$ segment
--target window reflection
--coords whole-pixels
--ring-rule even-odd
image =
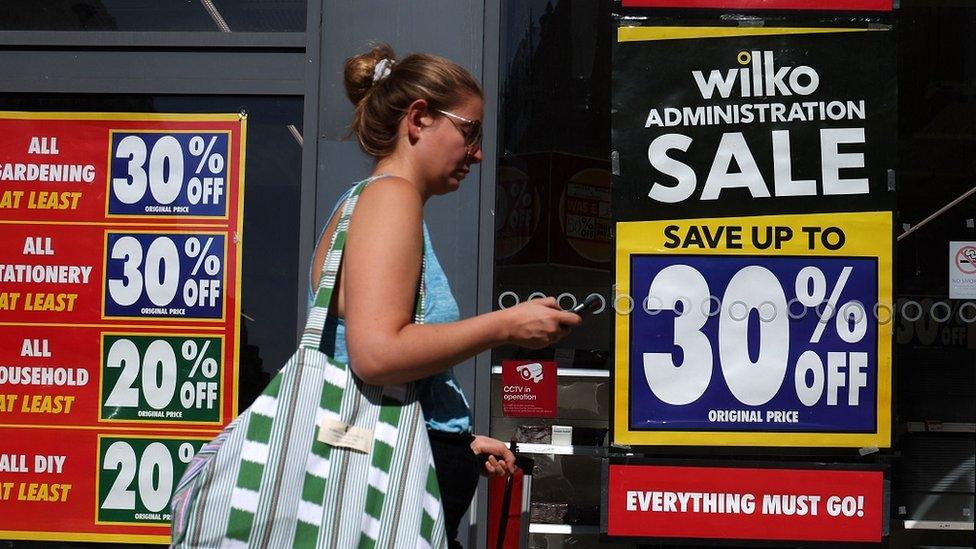
[[[502,308],[540,296],[556,296],[565,310],[597,293],[606,305],[611,301],[612,224],[610,206],[610,127],[609,2],[593,0],[508,2],[503,36],[503,65],[499,122],[502,154],[499,162],[495,214],[495,308]],[[557,344],[558,352],[551,349],[535,352],[512,348],[497,349],[493,357],[495,365],[505,358],[556,358],[562,366],[609,368],[611,309],[605,305],[597,314],[589,316],[582,327]]]
[[[239,32],[305,32],[306,0],[300,0],[76,0],[4,0],[0,9],[0,30],[115,31],[206,31]]]

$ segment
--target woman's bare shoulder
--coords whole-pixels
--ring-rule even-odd
[[[390,220],[407,220],[422,217],[423,200],[416,187],[404,178],[396,176],[385,176],[374,181],[365,188],[360,196],[356,207],[357,211],[365,210],[390,216]]]

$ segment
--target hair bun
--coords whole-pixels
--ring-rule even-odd
[[[396,59],[394,51],[391,46],[385,43],[376,44],[369,52],[348,58],[345,63],[344,74],[344,83],[347,96],[354,105],[358,105],[364,98],[375,83],[380,81],[388,75],[394,64]]]

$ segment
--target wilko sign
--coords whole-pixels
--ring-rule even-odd
[[[556,387],[557,367],[555,361],[539,361],[510,360],[502,362],[502,403],[503,415],[511,417],[556,417]]]
[[[883,472],[875,470],[844,470],[816,468],[718,467],[619,464],[609,463],[606,478],[607,498],[603,526],[608,536],[630,538],[676,538],[766,541],[878,543],[882,541],[884,496],[883,491]]]
[[[620,161],[613,180],[614,218],[619,221],[732,215],[879,209],[879,200],[889,196],[889,170],[893,168],[896,94],[890,32],[884,29],[850,28],[773,28],[620,26],[614,46],[612,146]],[[871,59],[854,67],[863,78],[850,79],[851,62],[838,63],[840,49],[861,51],[860,59]]]
[[[738,67],[723,70],[712,69],[707,76],[700,69],[691,72],[703,99],[711,99],[716,92],[724,99],[728,99],[737,87],[739,97],[766,97],[798,95],[805,96],[812,94],[819,87],[820,77],[816,70],[806,65],[777,67],[773,51],[768,50],[762,51],[740,51],[736,58]],[[810,108],[818,106],[814,104],[806,107]],[[802,109],[802,104],[794,106]]]

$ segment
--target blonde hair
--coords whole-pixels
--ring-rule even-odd
[[[388,44],[379,43],[368,52],[346,59],[344,73],[346,95],[356,107],[349,133],[356,136],[361,147],[366,153],[378,158],[389,156],[395,150],[399,123],[412,101],[426,99],[430,111],[451,109],[470,97],[483,98],[481,88],[467,70],[451,61],[431,54],[412,54],[401,60],[396,59],[394,51]],[[393,63],[387,76],[376,70],[378,63],[385,59]]]

